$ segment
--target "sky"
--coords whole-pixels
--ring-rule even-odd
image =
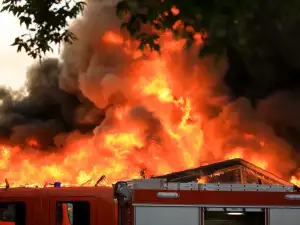
[[[27,32],[24,28],[20,27],[18,20],[14,16],[9,14],[3,11],[0,15],[0,86],[8,86],[15,90],[19,89],[24,85],[26,78],[26,74],[27,68],[35,62],[33,59],[27,56],[25,52],[21,52],[17,53],[17,49],[16,46],[11,46],[11,45],[16,37]],[[50,55],[56,55],[55,54]]]

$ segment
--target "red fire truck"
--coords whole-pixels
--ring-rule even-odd
[[[244,184],[198,184],[194,182],[190,183],[168,183],[162,179],[145,179],[123,182],[118,182],[111,187],[61,187],[56,183],[56,187],[36,188],[0,188],[0,225],[7,225],[217,225],[224,224],[239,225],[300,225],[300,193],[298,188],[294,186],[284,185]]]

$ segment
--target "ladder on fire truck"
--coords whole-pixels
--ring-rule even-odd
[[[253,191],[276,192],[293,192],[299,189],[294,185],[285,185],[253,184],[235,184],[213,183],[201,184],[194,182],[185,183],[173,182],[167,182],[166,179],[136,179],[138,180],[133,180],[126,182],[126,183],[130,189],[146,189],[169,190],[193,190],[222,191]]]

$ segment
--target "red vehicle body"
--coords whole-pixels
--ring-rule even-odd
[[[119,182],[113,187],[90,187],[10,188],[0,189],[0,225],[128,225],[206,225],[223,224],[219,221],[225,221],[238,225],[300,225],[300,193],[291,186],[275,185],[230,185],[208,184],[202,185],[193,183],[177,184],[166,183],[161,180],[152,180],[139,180],[131,182]]]

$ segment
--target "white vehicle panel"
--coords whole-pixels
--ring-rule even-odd
[[[299,225],[300,223],[300,209],[270,209],[269,212],[269,224],[272,225]]]
[[[198,207],[169,207],[149,206],[136,206],[135,209],[135,225],[199,225],[200,223],[199,219],[200,215],[200,211]]]

